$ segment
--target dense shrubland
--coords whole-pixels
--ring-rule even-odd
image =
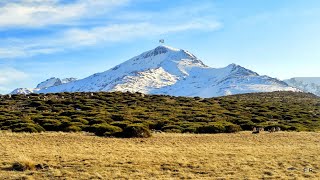
[[[63,131],[67,132],[88,131],[100,136],[127,137],[150,137],[150,129],[160,130],[165,132],[200,133],[230,133],[245,130],[250,130],[254,127],[262,127],[269,128],[277,126],[284,130],[293,131],[316,131],[320,130],[320,99],[312,94],[288,92],[258,93],[238,95],[215,98],[204,99],[197,97],[193,98],[181,97],[175,97],[160,95],[143,95],[139,93],[126,93],[114,92],[112,93],[101,92],[97,93],[68,93],[46,94],[12,95],[3,95],[0,99],[0,129],[21,132]]]

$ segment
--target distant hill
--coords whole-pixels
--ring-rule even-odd
[[[320,77],[294,77],[296,78],[292,78],[284,81],[291,86],[299,89],[305,92],[308,92],[313,93],[319,96],[320,96]]]
[[[235,132],[241,130],[250,130],[255,126],[265,127],[267,129],[276,126],[280,126],[283,130],[296,131],[320,131],[320,98],[312,94],[297,92],[285,92],[255,93],[204,99],[199,97],[190,98],[186,97],[176,97],[164,95],[146,95],[139,93],[124,93],[118,92],[108,93],[104,92],[90,93],[79,93],[32,94],[24,95],[6,95],[0,97],[0,129],[4,130],[36,132],[43,131],[83,131],[96,132],[102,129],[106,131],[118,131],[130,125],[137,125],[168,132],[218,133],[229,132]]]

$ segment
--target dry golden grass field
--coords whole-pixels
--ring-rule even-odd
[[[198,135],[194,134],[155,134],[149,139],[127,139],[105,138],[78,133],[48,133],[30,134],[24,133],[20,134],[0,132],[0,179],[320,179],[320,133],[304,132],[289,132],[267,133],[254,135],[249,132],[231,134]],[[30,169],[23,171],[13,171],[12,168],[15,161]]]

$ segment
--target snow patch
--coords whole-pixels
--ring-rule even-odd
[[[291,86],[299,89],[303,91],[312,93],[318,96],[320,96],[320,77],[295,77],[297,78],[293,78],[286,80],[284,80],[287,84]]]
[[[136,75],[132,76],[127,76],[123,78],[123,83],[118,84],[110,91],[119,91],[126,92],[124,91],[135,92],[139,92],[143,93],[148,94],[151,89],[158,89],[175,84],[178,80],[178,77],[167,72],[161,67],[156,69],[152,69],[142,72],[138,72]]]

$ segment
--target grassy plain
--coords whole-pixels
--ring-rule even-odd
[[[132,139],[103,138],[84,133],[33,133],[35,134],[0,132],[0,179],[320,179],[320,133],[312,132],[291,132],[265,133],[254,135],[249,132],[243,132],[232,134],[173,134],[169,133],[155,134],[151,138],[143,139],[136,138]],[[23,171],[12,171],[12,165],[17,162],[33,167],[37,164],[42,164],[43,169],[34,169]]]

